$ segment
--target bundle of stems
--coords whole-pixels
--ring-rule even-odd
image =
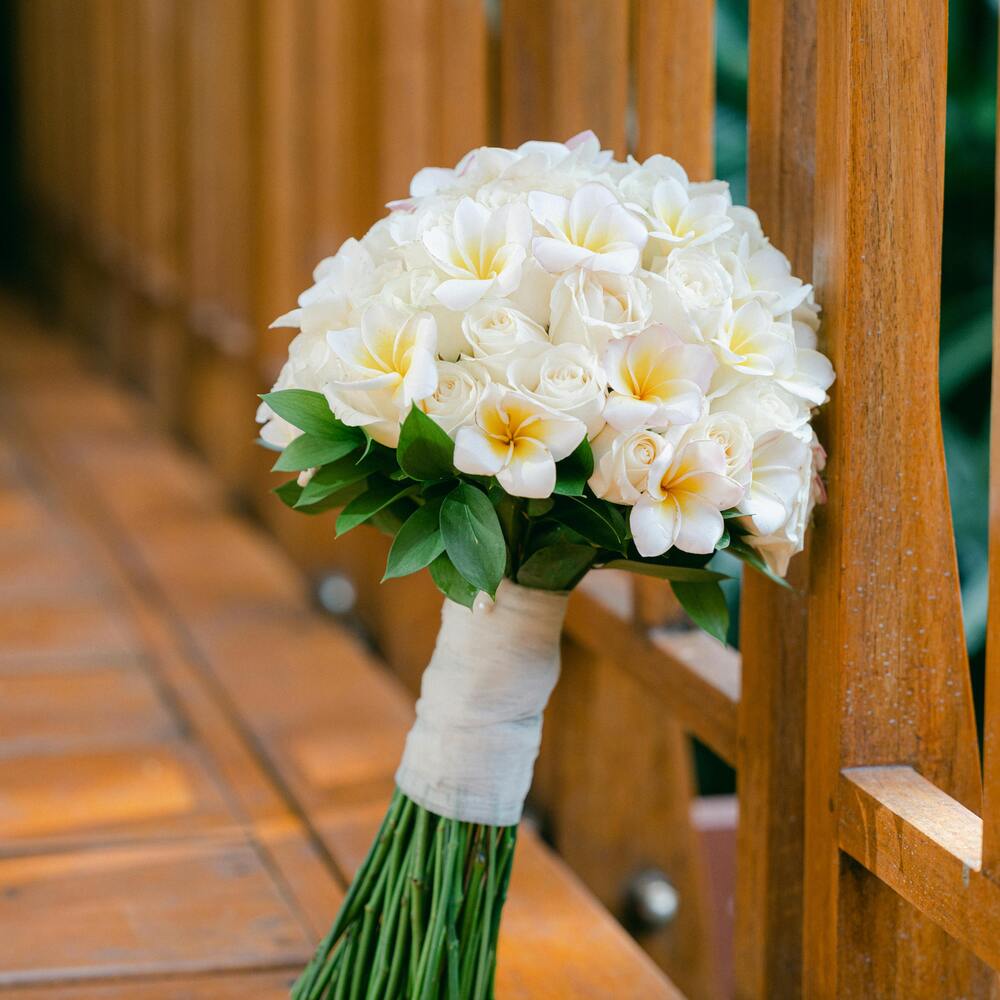
[[[292,1000],[487,1000],[492,997],[498,932],[515,849],[517,827],[486,826],[439,817],[413,802],[397,789],[368,856],[357,873],[334,924],[292,991]]]

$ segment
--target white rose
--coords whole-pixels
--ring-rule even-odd
[[[502,302],[482,302],[465,313],[461,321],[462,331],[472,357],[481,362],[493,378],[503,381],[509,364],[527,350],[536,350],[548,343],[545,330],[524,314]]]
[[[739,510],[750,516],[743,521],[753,534],[770,535],[782,529],[793,513],[799,496],[805,490],[807,497],[812,485],[812,452],[808,438],[785,431],[770,431],[757,437],[754,442],[751,465],[751,483]]]
[[[648,287],[636,277],[578,270],[562,276],[552,289],[550,335],[553,343],[573,343],[584,344],[598,353],[602,352],[610,340],[636,333],[648,324],[651,313],[651,296]]]
[[[564,344],[549,348],[542,352],[516,358],[508,365],[507,382],[519,392],[552,410],[575,417],[587,426],[588,436],[592,437],[600,431],[604,423],[602,414],[606,400],[606,378],[595,353],[580,344]]]
[[[642,429],[626,432],[618,432],[608,425],[591,443],[594,456],[594,472],[589,482],[590,487],[597,496],[618,504],[635,505],[646,487],[652,465],[668,445],[664,437],[652,431]]]
[[[799,468],[795,489],[787,499],[788,514],[783,524],[773,531],[765,534],[751,534],[746,539],[747,543],[759,552],[771,570],[781,576],[786,575],[790,558],[804,548],[805,535],[814,504],[823,500],[822,484],[818,474],[825,462],[825,455],[811,430],[806,441],[808,457]]]
[[[260,438],[271,446],[283,449],[303,432],[276,414],[267,403],[262,401],[256,410],[256,421],[261,424]],[[296,383],[295,376],[290,361],[286,361],[271,390],[278,391],[290,388],[305,388]]]
[[[679,301],[704,334],[712,335],[728,312],[733,292],[733,282],[731,276],[714,255],[700,248],[684,248],[672,251],[660,273]]]
[[[481,366],[472,362],[457,363],[442,361],[438,363],[437,389],[419,403],[420,408],[450,435],[454,435],[461,426],[473,422],[477,405],[489,382],[489,376]]]
[[[751,480],[754,440],[744,419],[735,413],[723,411],[716,411],[704,417],[689,429],[685,428],[687,439],[705,439],[713,441],[720,445],[725,455],[726,463],[726,475],[746,488]]]
[[[751,378],[730,391],[711,400],[710,412],[727,411],[741,416],[755,437],[770,430],[796,431],[809,421],[810,410],[808,404],[768,379]]]

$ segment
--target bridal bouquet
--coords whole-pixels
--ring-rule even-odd
[[[276,324],[297,329],[286,365],[259,410],[262,442],[281,451],[274,469],[296,474],[275,491],[285,504],[310,515],[338,507],[337,535],[369,522],[392,535],[385,578],[427,570],[445,597],[441,628],[383,825],[331,931],[293,991],[299,1000],[333,997],[492,997],[497,935],[522,807],[539,747],[542,711],[558,676],[560,632],[568,593],[591,569],[611,568],[664,578],[695,623],[724,641],[729,620],[717,573],[706,565],[722,548],[779,581],[802,541],[811,508],[821,493],[822,452],[809,421],[834,378],[829,361],[815,349],[819,308],[782,253],[769,244],[753,211],[733,205],[724,182],[692,183],[678,163],[661,155],[619,163],[586,132],[564,143],[529,142],[516,149],[476,148],[453,169],[425,168],[414,177],[409,198],[389,204],[390,214],[316,267],[314,284]]]

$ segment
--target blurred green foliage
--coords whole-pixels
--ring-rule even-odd
[[[991,346],[995,113],[996,109],[997,7],[995,0],[951,0],[949,16],[949,55],[940,376],[945,442],[954,522],[958,549],[968,644],[975,661],[980,661],[985,636],[989,389]],[[720,0],[717,26],[718,106],[716,155],[718,175],[731,183],[734,201],[745,201],[747,38],[747,0]]]

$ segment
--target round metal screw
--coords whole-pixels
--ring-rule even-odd
[[[344,615],[349,613],[354,607],[357,595],[353,582],[343,574],[335,572],[331,572],[320,578],[317,583],[316,590],[317,599],[321,607],[332,615]]]
[[[634,876],[628,888],[628,907],[631,914],[644,930],[650,930],[662,927],[669,923],[676,917],[680,904],[679,894],[663,872],[656,869],[647,869]]]

